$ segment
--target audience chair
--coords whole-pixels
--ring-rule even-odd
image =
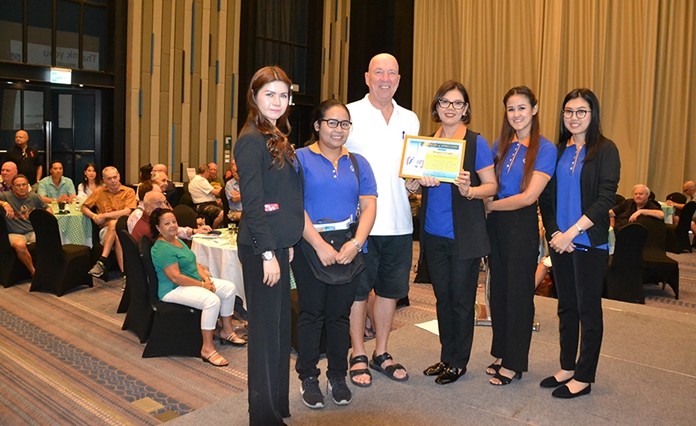
[[[686,195],[682,193],[678,192],[674,192],[669,194],[668,194],[666,198],[667,201],[672,201],[679,204],[685,204],[687,200]]]
[[[194,204],[191,196],[189,191],[188,190],[188,182],[187,182],[185,183],[184,184],[183,189],[179,198],[179,201],[177,205],[184,205],[188,206],[192,208],[194,207]]]
[[[9,240],[9,234],[6,221],[6,214],[4,209],[0,209],[2,211],[0,214],[0,257],[2,264],[0,271],[0,283],[6,288],[10,287],[15,284],[31,279],[29,271],[17,257],[15,251],[12,247]],[[28,247],[33,259],[34,256],[35,244],[31,242]]]
[[[197,229],[197,213],[193,208],[182,204],[180,204],[173,208],[174,214],[180,227],[189,227],[193,229]]]
[[[666,224],[667,239],[666,244],[667,251],[674,253],[687,253],[692,252],[691,244],[689,238],[689,233],[692,219],[696,210],[696,202],[692,201],[685,204],[679,215],[679,219],[677,224]]]
[[[117,313],[125,313],[128,311],[130,299],[130,289],[128,285],[128,275],[125,269],[125,259],[124,262],[124,274],[126,277],[125,287],[123,290],[122,296],[119,305],[117,309]],[[128,233],[127,222],[129,216],[122,216],[117,219],[116,226],[117,237],[122,245],[123,243],[120,236],[120,229]],[[137,250],[137,244],[136,247]]]
[[[88,273],[92,265],[91,260],[90,249],[86,246],[70,244],[62,245],[57,220],[51,213],[40,209],[35,209],[30,213],[29,217],[36,236],[36,246],[34,259],[35,273],[32,279],[30,291],[46,291],[61,296],[71,290],[84,285],[89,287],[93,287],[92,278]]]
[[[634,303],[645,303],[642,272],[643,253],[648,234],[647,227],[637,223],[632,223],[619,230],[616,234],[616,244],[614,253],[611,258],[610,265],[606,279],[607,298]]]
[[[617,193],[616,195],[615,193],[615,202],[614,206],[617,206],[625,201],[625,197],[622,195]]]
[[[141,241],[141,252],[147,278],[150,305],[153,312],[153,323],[147,343],[143,353],[143,358],[175,355],[184,356],[200,357],[200,352],[202,344],[201,323],[201,310],[182,305],[160,301],[157,294],[158,286],[158,278],[152,261],[151,250],[153,243],[149,238],[143,237]]]
[[[122,328],[124,330],[131,330],[139,339],[140,343],[145,343],[148,339],[151,330],[154,317],[154,313],[148,291],[147,275],[138,245],[133,237],[128,233],[127,229],[118,229],[117,233],[123,250],[124,264],[124,269],[127,279],[126,289],[130,298],[127,308],[126,316]]]
[[[643,252],[643,282],[647,283],[662,284],[664,289],[664,283],[669,284],[675,294],[675,299],[679,299],[679,266],[677,261],[671,258],[666,255],[666,225],[663,220],[646,216],[640,216],[637,222],[647,228],[648,232],[648,237]]]

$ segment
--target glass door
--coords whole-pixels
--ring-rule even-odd
[[[29,135],[29,145],[40,152],[44,160],[44,177],[48,172],[48,165],[55,160],[63,162],[65,176],[72,178],[76,186],[82,178],[84,165],[91,162],[96,162],[101,150],[101,94],[99,90],[87,89],[70,89],[52,86],[48,87],[23,85],[15,83],[0,88],[0,158],[4,158],[6,152],[14,143],[15,132],[20,129],[26,130]]]

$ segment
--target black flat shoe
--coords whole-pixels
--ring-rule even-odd
[[[437,376],[450,366],[446,363],[441,361],[427,368],[423,371],[423,374],[427,376]]]
[[[447,366],[438,376],[435,380],[435,383],[442,385],[452,383],[458,380],[462,376],[466,373],[466,368],[458,368],[450,366]]]
[[[591,386],[589,383],[588,386],[576,393],[571,392],[567,385],[562,385],[564,386],[559,387],[552,392],[552,396],[557,398],[566,399],[570,399],[591,393]]]
[[[502,375],[499,370],[498,372],[492,377],[496,379],[501,383],[494,383],[490,381],[488,382],[491,384],[495,386],[504,386],[510,384],[514,379],[518,379],[518,380],[522,378],[522,372],[516,372],[513,377],[509,377]]]
[[[566,380],[560,381],[559,381],[554,377],[556,376],[551,376],[544,379],[540,382],[540,387],[545,388],[556,388],[565,384],[569,382],[572,378],[572,377]]]

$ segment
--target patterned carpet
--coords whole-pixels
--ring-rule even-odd
[[[0,424],[58,424],[89,425],[158,424],[238,393],[246,388],[246,350],[225,346],[218,349],[231,363],[231,367],[218,369],[204,363],[200,359],[178,357],[141,359],[143,347],[132,333],[120,330],[124,315],[114,312],[122,294],[116,280],[109,283],[94,279],[95,288],[79,290],[59,298],[51,294],[28,293],[28,283],[1,290],[0,313]]]
[[[108,282],[94,280],[95,288],[77,290],[60,298],[50,294],[28,292],[28,282],[0,291],[0,393],[0,425],[36,424],[109,425],[137,424],[150,425],[158,424],[238,394],[246,388],[246,349],[229,346],[216,347],[231,362],[228,368],[215,368],[196,358],[175,357],[142,359],[143,347],[133,333],[121,330],[124,315],[115,312],[122,294],[118,278]],[[656,286],[646,286],[646,305],[696,314],[696,254],[674,255],[680,262],[680,301],[675,301],[670,287],[663,290]],[[398,309],[394,323],[394,328],[436,319],[433,293],[430,284],[411,284],[410,306]],[[227,419],[234,424],[244,424],[246,419]],[[483,301],[483,285],[478,296]],[[415,243],[414,258],[419,254]]]

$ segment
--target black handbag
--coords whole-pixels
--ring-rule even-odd
[[[341,285],[350,283],[360,273],[365,269],[365,263],[362,252],[358,252],[356,256],[350,264],[336,264],[325,266],[322,263],[313,247],[303,238],[300,243],[304,254],[315,278],[329,285]],[[351,224],[350,229],[321,232],[320,234],[324,240],[332,246],[336,251],[340,251],[343,245],[352,239],[358,222]]]

